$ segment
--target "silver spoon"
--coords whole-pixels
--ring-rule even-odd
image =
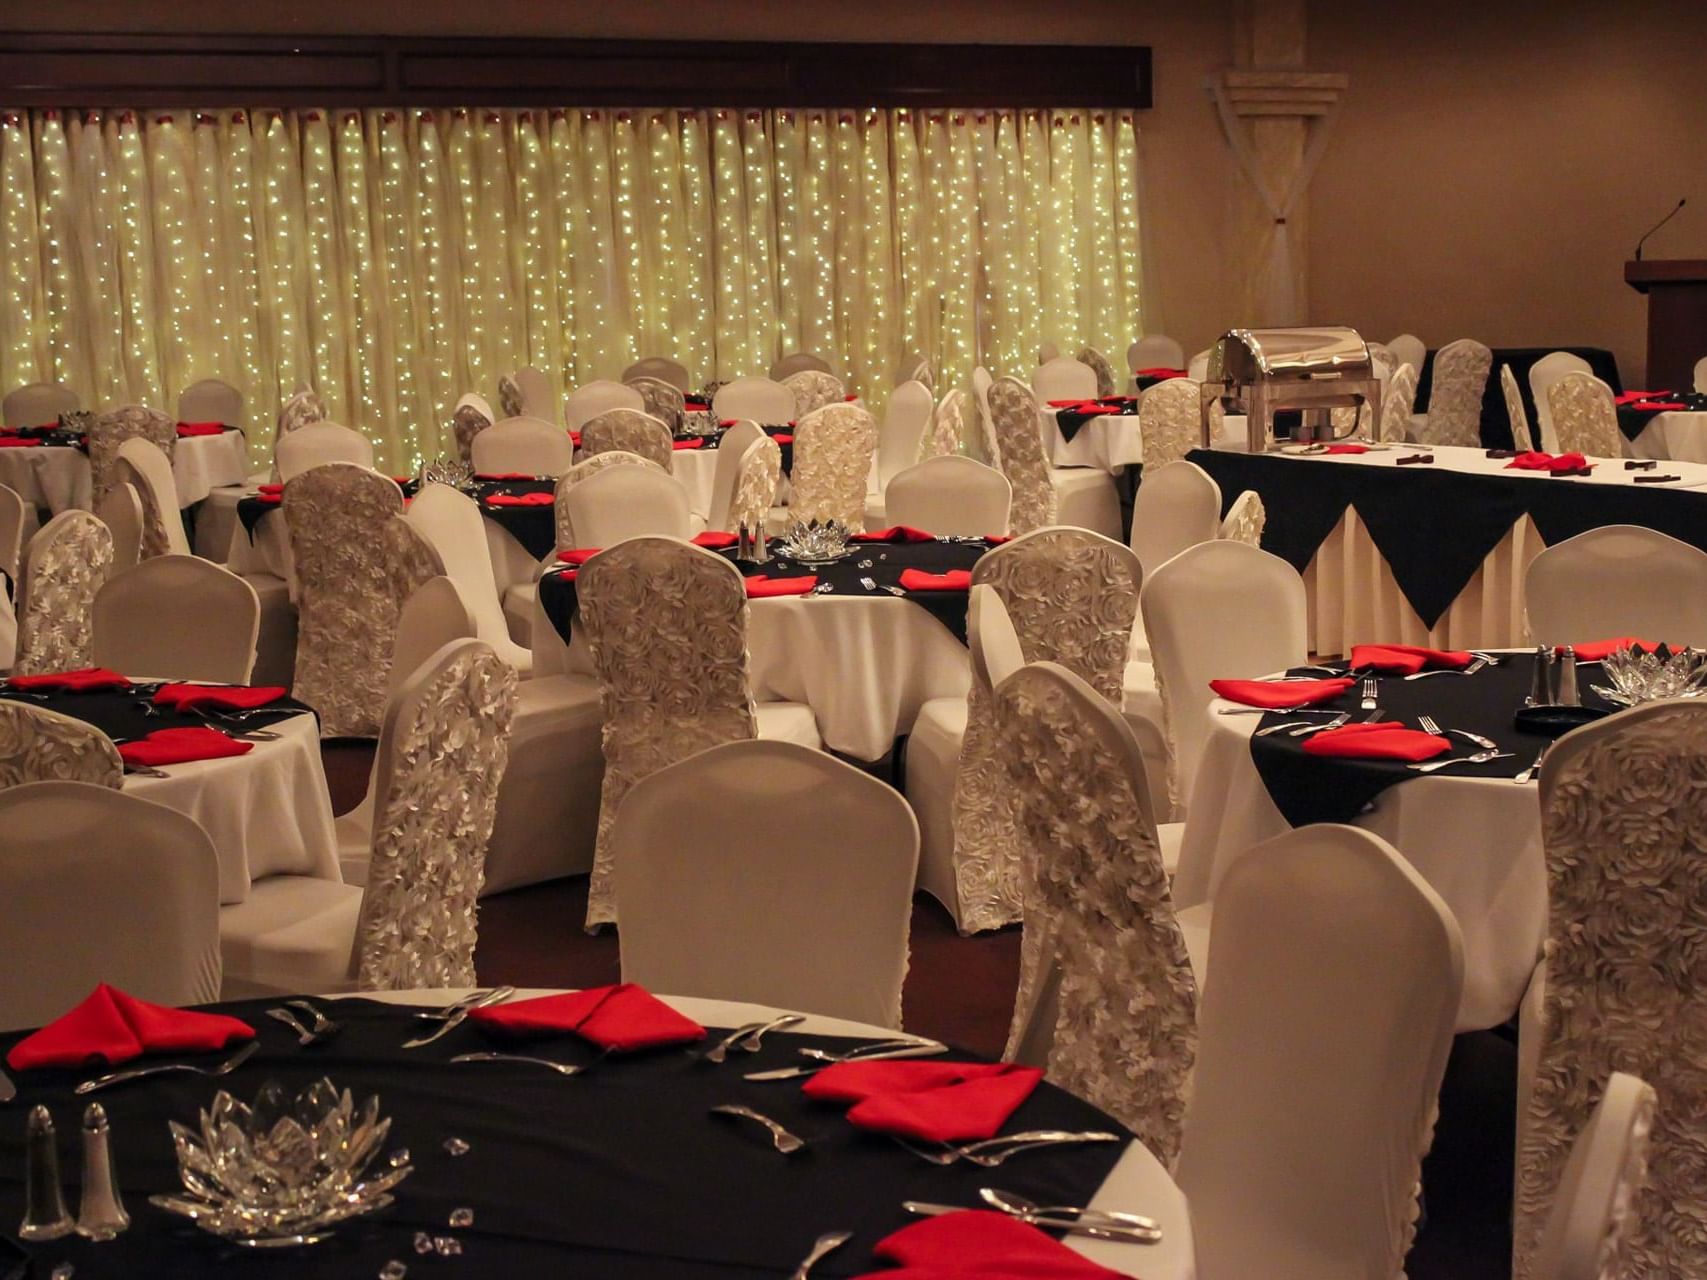
[[[810,1272],[817,1262],[852,1239],[853,1232],[841,1231],[820,1235],[811,1250],[793,1274],[791,1280],[809,1280]]]

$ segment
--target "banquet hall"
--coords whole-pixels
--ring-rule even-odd
[[[1707,160],[1700,4],[1078,0],[486,4],[78,2],[0,11],[0,1195],[0,1280],[211,1275],[861,1280],[1610,1280],[1707,1275],[1707,874]]]

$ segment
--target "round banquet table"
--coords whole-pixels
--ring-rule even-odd
[[[415,1172],[397,1188],[395,1205],[341,1226],[326,1244],[282,1253],[278,1263],[322,1277],[369,1280],[393,1257],[422,1275],[594,1276],[604,1280],[746,1280],[787,1275],[823,1231],[854,1230],[854,1240],[818,1264],[814,1276],[843,1277],[885,1270],[869,1253],[878,1239],[914,1220],[899,1207],[906,1198],[974,1206],[979,1185],[998,1185],[1035,1198],[1143,1213],[1159,1221],[1164,1235],[1154,1246],[1066,1238],[1071,1247],[1116,1271],[1150,1280],[1191,1280],[1195,1272],[1188,1207],[1162,1166],[1141,1144],[1065,1148],[1019,1156],[999,1171],[933,1166],[842,1120],[841,1109],[804,1101],[795,1082],[746,1082],[743,1072],[798,1063],[797,1046],[845,1047],[892,1031],[813,1015],[791,1033],[772,1032],[757,1055],[733,1054],[723,1066],[694,1065],[680,1047],[609,1059],[574,1079],[526,1065],[448,1063],[453,1054],[508,1046],[467,1023],[419,1050],[397,1048],[424,1026],[395,1006],[440,1006],[463,992],[417,991],[341,997],[321,1004],[344,1028],[326,1045],[304,1049],[254,1001],[221,1006],[255,1027],[262,1052],[220,1082],[172,1074],[103,1092],[113,1135],[115,1166],[134,1225],[114,1243],[95,1245],[70,1238],[33,1247],[43,1269],[72,1260],[79,1279],[153,1273],[187,1277],[229,1273],[234,1260],[264,1267],[148,1204],[147,1195],[177,1188],[166,1120],[190,1123],[222,1084],[243,1100],[272,1079],[295,1091],[324,1076],[362,1099],[376,1092],[394,1125],[381,1151],[407,1147]],[[0,1212],[9,1224],[21,1217],[23,1117],[37,1101],[49,1105],[65,1134],[82,1110],[69,1087],[88,1072],[19,1072],[19,1103],[0,1112]],[[1004,1127],[1121,1128],[1085,1103],[1045,1084]],[[749,1122],[707,1115],[710,1104],[740,1101],[771,1115],[812,1144],[803,1155],[784,1160]],[[667,1003],[715,1032],[777,1013],[748,1003],[669,997]],[[513,1048],[567,1063],[591,1061],[596,1052],[567,1034]],[[412,1237],[421,1230],[459,1239],[458,1257],[417,1258]],[[470,1227],[450,1228],[449,1213],[460,1206],[474,1211]],[[451,1137],[468,1144],[460,1156],[444,1147]]]
[[[1040,409],[1046,454],[1052,466],[1092,468],[1114,473],[1128,466],[1142,467],[1143,462],[1142,438],[1137,413],[1103,414],[1090,417],[1077,427],[1069,440],[1061,428],[1060,408],[1044,405]]]
[[[18,492],[27,505],[45,509],[56,515],[67,509],[89,509],[92,503],[90,471],[87,454],[78,448],[66,446],[41,446],[18,448],[0,448],[0,482]],[[185,508],[206,498],[213,489],[242,483],[246,473],[246,441],[241,431],[229,430],[218,435],[181,437],[173,450],[173,475],[180,505]]]

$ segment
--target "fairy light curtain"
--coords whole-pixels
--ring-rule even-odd
[[[317,386],[333,418],[370,434],[382,466],[397,469],[447,449],[449,408],[467,389],[493,394],[499,375],[530,363],[568,389],[648,355],[674,355],[700,380],[763,372],[783,350],[816,350],[880,404],[903,354],[921,353],[957,381],[978,364],[1024,374],[1041,339],[1117,352],[1141,329],[1137,130],[1132,113],[1089,108],[1046,111],[448,110],[14,112],[0,120],[0,389],[40,379],[69,383],[89,407],[137,401],[171,408],[180,389],[203,377],[222,377],[243,391],[251,425],[264,424],[299,383]]]

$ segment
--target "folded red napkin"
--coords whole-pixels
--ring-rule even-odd
[[[879,530],[850,535],[849,541],[876,543],[922,543],[935,541],[935,535],[911,526],[897,525]]]
[[[765,598],[810,594],[817,587],[818,580],[815,574],[788,578],[768,578],[761,575],[745,577],[747,598]]]
[[[903,590],[913,592],[958,591],[970,592],[972,577],[970,570],[952,570],[939,574],[916,569],[905,569],[900,576],[899,583]]]
[[[1365,453],[1369,451],[1368,446],[1354,443],[1329,444],[1322,452],[1329,455],[1356,455]]]
[[[240,741],[214,728],[197,726],[156,730],[142,739],[125,743],[118,748],[122,760],[128,765],[154,767],[242,755],[251,751],[255,744],[251,741]]]
[[[1187,370],[1165,367],[1150,367],[1136,370],[1134,376],[1162,380],[1186,376]]]
[[[738,545],[739,539],[737,534],[723,531],[708,530],[696,535],[691,540],[693,545],[712,550],[722,549]]]
[[[771,434],[771,439],[780,446],[792,444],[794,439],[793,434],[782,432]]]
[[[532,480],[541,478],[531,473],[510,472],[506,473],[476,473],[474,478],[479,481],[511,481]]]
[[[705,442],[703,437],[693,437],[685,439],[672,439],[672,449],[677,450],[693,450],[702,448]]]
[[[518,494],[495,493],[486,496],[484,500],[487,505],[505,507],[519,507],[548,506],[553,504],[555,500],[554,494],[550,492],[534,492]]]
[[[1448,751],[1452,745],[1447,738],[1407,728],[1399,720],[1366,724],[1353,724],[1312,734],[1302,745],[1307,753],[1326,757],[1384,759],[1414,762],[1426,760]]]
[[[557,551],[557,559],[561,562],[575,566],[584,564],[599,552],[602,548],[576,548]]]
[[[1589,469],[1589,465],[1582,453],[1576,452],[1554,455],[1538,451],[1530,451],[1518,455],[1507,464],[1507,469],[1518,469],[1556,472]]]
[[[160,687],[153,700],[156,704],[180,710],[203,709],[232,710],[251,710],[265,706],[285,696],[287,688],[283,686],[208,686],[185,683],[170,683]]]
[[[860,397],[856,394],[848,394],[844,396],[844,401],[850,403],[856,402]]]
[[[729,419],[720,419],[718,425],[723,428],[729,428],[737,425],[739,419],[731,418]]]
[[[1034,1090],[1044,1074],[1039,1069],[1012,1065],[895,1060],[839,1063],[807,1079],[802,1092],[813,1100],[854,1103],[846,1115],[857,1127],[929,1141],[947,1142],[991,1138]]]
[[[1425,669],[1463,669],[1472,661],[1473,655],[1467,651],[1449,651],[1405,645],[1367,644],[1353,646],[1349,663],[1353,670],[1373,670],[1395,674],[1414,674]]]
[[[265,483],[257,486],[257,492],[262,495],[281,495],[284,487],[283,483]]]
[[[1619,637],[1583,644],[1576,644],[1572,646],[1577,658],[1582,661],[1596,661],[1604,658],[1613,653],[1635,648],[1651,653],[1658,649],[1658,642],[1647,641],[1632,637]]]
[[[85,668],[71,671],[12,676],[8,682],[13,689],[72,692],[85,692],[131,687],[130,679],[108,668]]]
[[[1284,681],[1268,681],[1223,679],[1210,681],[1211,689],[1221,698],[1250,706],[1274,709],[1288,709],[1330,700],[1351,688],[1356,683],[1350,676],[1314,680]]]
[[[1676,392],[1667,389],[1649,391],[1637,390],[1624,391],[1615,396],[1615,403],[1622,406],[1653,399],[1658,399],[1673,396]]]
[[[873,1255],[900,1267],[868,1273],[856,1280],[1123,1280],[1123,1275],[1088,1259],[1041,1230],[995,1210],[968,1210],[964,1212],[938,1215],[910,1224],[874,1245]]]
[[[469,1020],[497,1033],[519,1037],[572,1033],[603,1048],[624,1052],[700,1040],[706,1035],[705,1029],[633,983],[624,983],[475,1009],[469,1015]]]
[[[1665,401],[1644,401],[1633,407],[1646,411],[1654,411],[1659,412],[1688,410],[1689,406],[1683,402]]]
[[[222,434],[226,428],[223,423],[215,422],[200,422],[194,423],[180,422],[175,425],[178,437],[189,437],[210,436]]]
[[[7,1065],[19,1071],[45,1067],[81,1067],[98,1060],[114,1066],[149,1052],[214,1052],[235,1041],[254,1039],[254,1028],[233,1017],[172,1008],[145,1002],[103,983],[73,1009],[16,1044],[7,1055]]]
[[[582,443],[582,434],[580,431],[568,431],[573,447],[580,448]]]
[[[0,447],[20,448],[25,447],[38,447],[44,442],[38,437],[0,436]]]
[[[1082,406],[1095,404],[1095,400],[1087,400],[1080,398],[1070,398],[1066,399],[1051,399],[1047,401],[1048,406],[1054,408],[1072,408],[1076,409]]]
[[[995,546],[1003,544],[1011,540],[1012,535],[1003,534],[1001,535],[984,535],[982,540],[991,546]]]
[[[256,495],[253,500],[267,505],[282,505],[282,488],[280,492],[261,492]]]

